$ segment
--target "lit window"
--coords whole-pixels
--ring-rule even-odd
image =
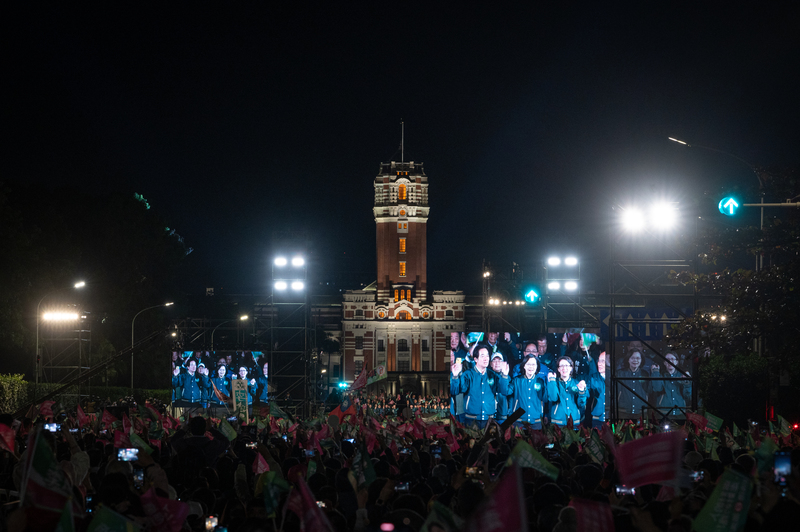
[[[405,253],[406,251],[406,238],[400,238],[399,241],[399,252],[401,253]]]
[[[403,223],[403,229],[407,229],[407,223]]]
[[[400,200],[406,200],[406,186],[405,184],[401,184],[399,185],[398,198]]]
[[[402,223],[398,223],[398,229],[402,229]]]
[[[396,319],[399,320],[410,320],[412,319],[411,314],[407,311],[401,311],[396,315]]]
[[[405,277],[406,275],[406,261],[405,263],[404,261],[399,263],[399,273],[400,277]]]
[[[394,294],[394,298],[395,302],[398,302],[399,300],[399,290],[395,289]]]

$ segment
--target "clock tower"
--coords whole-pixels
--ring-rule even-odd
[[[404,291],[409,301],[415,298],[426,300],[427,283],[426,268],[426,233],[429,210],[428,201],[428,179],[421,164],[413,162],[393,162],[381,164],[379,172],[374,181],[374,204],[373,211],[376,224],[377,272],[377,299],[382,300],[396,299],[395,291]]]

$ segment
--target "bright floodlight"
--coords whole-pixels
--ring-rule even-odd
[[[548,265],[552,266],[556,266],[560,265],[561,261],[559,257],[549,257],[547,261]]]
[[[286,266],[288,262],[286,258],[284,257],[279,257],[275,258],[274,263],[276,266],[281,267]]]
[[[565,262],[565,265],[570,266],[574,266],[578,264],[578,259],[575,257],[567,257],[564,262]]]
[[[560,283],[558,282],[551,282],[546,286],[551,290],[556,290],[560,289]]]
[[[42,318],[46,321],[74,321],[79,319],[79,314],[75,312],[45,312]]]
[[[651,222],[654,227],[661,229],[669,229],[675,224],[676,214],[674,206],[666,202],[662,202],[654,205],[651,209]]]
[[[292,259],[292,265],[295,267],[299,267],[303,266],[305,262],[303,258],[301,257],[295,257],[293,258]]]
[[[242,321],[244,321],[250,318],[249,317],[248,315],[243,315],[238,318]]]
[[[577,290],[578,286],[576,282],[572,281],[567,281],[564,285],[565,290],[572,291]]]
[[[622,223],[625,229],[632,232],[637,232],[643,229],[644,223],[644,218],[641,212],[635,208],[628,208],[623,211],[622,216]]]
[[[300,281],[293,281],[291,284],[291,288],[296,291],[299,291],[304,289],[304,283]]]
[[[165,307],[174,305],[174,302],[167,302],[169,303],[165,303],[164,307],[165,305]]]
[[[274,287],[277,290],[282,291],[287,289],[287,283],[283,281],[279,281],[275,282]]]
[[[74,284],[74,288],[81,288],[85,287],[85,284],[87,284],[83,281],[81,281]]]

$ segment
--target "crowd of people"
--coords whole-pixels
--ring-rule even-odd
[[[572,531],[593,529],[607,521],[616,530],[688,532],[704,521],[705,506],[720,505],[716,492],[726,489],[729,470],[747,481],[741,530],[764,530],[794,522],[800,510],[800,456],[797,433],[770,433],[753,424],[735,436],[725,429],[713,432],[697,422],[667,428],[680,433],[680,457],[671,480],[659,484],[625,485],[621,460],[638,445],[657,437],[666,428],[628,421],[612,426],[606,422],[593,429],[545,422],[538,429],[526,422],[517,427],[488,420],[482,430],[435,411],[423,412],[422,402],[445,404],[438,398],[400,397],[400,403],[420,403],[419,409],[404,408],[399,414],[378,410],[379,397],[355,394],[347,399],[353,410],[307,420],[277,418],[262,411],[248,422],[202,416],[174,419],[161,405],[131,405],[117,419],[107,411],[95,417],[80,412],[55,418],[43,407],[38,419],[0,416],[3,448],[1,481],[8,501],[3,509],[5,531],[52,530],[69,515],[75,530],[133,530],[133,524],[148,530],[227,530],[231,532],[322,530],[348,531],[467,530],[485,529],[490,516],[498,530]],[[772,475],[774,453],[788,454],[790,468],[781,481]],[[510,479],[517,478],[519,498],[507,499]]]

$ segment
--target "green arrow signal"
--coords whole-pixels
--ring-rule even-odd
[[[539,298],[539,294],[534,290],[532,289],[524,295],[525,299],[525,300],[531,303],[534,303]]]
[[[718,208],[721,213],[726,215],[731,216],[735,215],[736,211],[740,206],[738,202],[732,197],[724,197],[719,203]]]

